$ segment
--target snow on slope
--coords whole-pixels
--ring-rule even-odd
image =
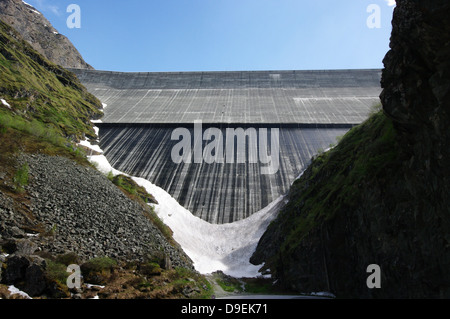
[[[250,264],[249,259],[255,250],[259,240],[270,222],[275,218],[280,206],[284,202],[284,197],[279,198],[264,209],[248,218],[231,224],[225,224],[219,225],[211,224],[195,216],[181,205],[167,192],[146,180],[141,178],[131,177],[139,185],[145,187],[147,191],[155,197],[160,205],[154,205],[155,211],[165,224],[172,229],[174,238],[193,261],[197,271],[204,274],[220,270],[227,274],[238,278],[243,277],[256,277],[261,275],[258,270],[262,267]],[[90,161],[96,164],[98,170],[105,174],[111,172],[115,175],[119,174],[128,175],[114,169],[104,155],[89,157]]]

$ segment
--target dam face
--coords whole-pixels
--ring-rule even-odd
[[[211,223],[229,223],[243,219],[262,209],[281,196],[287,193],[291,184],[306,167],[312,157],[336,142],[336,138],[345,134],[351,127],[364,121],[370,112],[371,107],[379,103],[381,70],[291,71],[213,72],[155,73],[125,73],[84,70],[72,70],[86,87],[107,106],[100,127],[100,146],[113,167],[128,174],[144,178],[164,189],[193,214]]]

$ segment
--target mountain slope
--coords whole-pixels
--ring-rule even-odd
[[[205,279],[193,270],[192,262],[172,237],[172,233],[157,217],[155,211],[146,203],[153,198],[130,179],[103,175],[90,164],[77,142],[85,138],[97,138],[91,119],[102,117],[101,103],[82,86],[74,74],[50,62],[31,47],[13,28],[0,21],[0,284],[0,298],[15,298],[8,291],[8,286],[14,286],[37,298],[93,298],[97,292],[103,298],[188,298],[212,294]],[[81,288],[69,291],[66,280],[69,274],[66,270],[69,264],[81,265],[84,280],[92,284],[106,285],[105,289],[96,292],[84,282]]]
[[[251,261],[256,264],[265,263],[265,267],[286,286],[301,292],[320,291],[331,291],[339,297],[362,298],[427,298],[450,297],[450,275],[448,271],[450,264],[450,179],[450,135],[448,130],[450,99],[450,65],[449,60],[450,24],[446,18],[450,13],[450,6],[447,1],[398,0],[394,15],[391,48],[384,61],[382,102],[384,111],[374,115],[365,123],[349,132],[336,148],[316,158],[304,174],[293,186],[289,194],[290,201],[286,208],[270,226],[262,238]],[[367,285],[368,274],[367,267],[372,264],[381,266],[381,289],[370,289]]]
[[[102,106],[101,102],[87,91],[81,84],[74,74],[50,62],[35,51],[29,44],[22,40],[19,34],[8,25],[0,21],[0,97],[9,104],[10,109],[4,104],[0,106],[0,114],[3,118],[10,117],[23,119],[31,123],[34,120],[50,126],[59,133],[76,141],[81,139],[85,136],[94,137],[95,133],[89,120],[100,118],[103,113],[101,112]]]
[[[0,20],[15,28],[27,42],[31,44],[33,48],[49,60],[58,65],[69,68],[94,69],[84,61],[80,53],[66,37],[58,32],[44,16],[40,12],[30,5],[21,0],[0,0]]]

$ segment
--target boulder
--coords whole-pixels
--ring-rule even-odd
[[[45,260],[37,256],[14,255],[16,254],[7,257],[5,262],[6,266],[3,273],[3,278],[2,282],[7,285],[13,285],[33,297],[41,295],[47,288],[47,280],[45,276],[46,263]]]

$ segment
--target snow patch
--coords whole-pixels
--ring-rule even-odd
[[[193,260],[195,269],[204,275],[221,269],[225,274],[235,277],[257,277],[261,275],[259,271],[262,265],[254,266],[248,261],[254,252],[261,237],[269,224],[276,216],[286,197],[282,196],[265,208],[246,219],[229,224],[211,224],[195,216],[189,211],[183,207],[169,194],[164,190],[145,179],[136,177],[131,177],[137,184],[143,187],[158,200],[159,205],[153,205],[157,214],[162,221],[172,229],[174,238],[181,246],[187,255]],[[89,157],[90,161],[96,164],[98,170],[105,174],[111,173],[115,175],[128,175],[114,169],[103,155]]]
[[[9,103],[5,100],[4,99],[0,99],[0,100],[2,104],[10,109],[11,109],[11,107]]]
[[[84,140],[79,143],[79,144],[101,154],[103,153],[103,150],[98,146],[100,145],[92,145],[89,141],[85,140]]]
[[[39,237],[39,234],[37,233],[38,234],[28,233],[25,235],[28,237]]]
[[[91,120],[91,123],[97,124],[98,123],[103,123],[103,121],[99,119],[100,120]],[[103,108],[99,110],[102,112],[104,112],[104,110],[107,106],[107,104],[103,103],[102,104]]]
[[[386,0],[388,6],[396,6],[396,0]]]
[[[32,299],[28,294],[22,291],[15,287],[15,286],[12,285],[8,287],[8,289],[11,295],[13,295],[17,294],[22,296],[28,299]]]
[[[97,288],[104,289],[105,287],[105,286],[90,284],[85,284],[88,289]]]
[[[138,185],[142,186],[155,197],[160,205],[154,205],[155,211],[165,224],[169,226],[174,233],[174,238],[194,262],[194,267],[201,273],[205,274],[220,270],[231,276],[238,277],[256,277],[260,275],[259,271],[261,265],[257,266],[250,264],[249,260],[254,252],[259,241],[264,232],[277,213],[278,204],[282,202],[283,196],[264,209],[243,220],[228,224],[211,224],[195,216],[181,205],[165,191],[144,179],[133,177],[133,179]]]
[[[77,144],[86,147],[92,150],[101,154],[103,154],[103,150],[101,149],[99,145],[95,145],[91,144],[91,142],[87,140],[84,140]],[[97,141],[95,142],[99,142],[98,141],[99,128],[95,126],[93,128],[97,137]],[[93,122],[92,120],[91,122]]]
[[[30,4],[22,0],[23,3],[27,6],[35,13],[41,15],[41,13],[34,8],[35,7]]]
[[[111,172],[114,176],[118,175],[122,175],[129,176],[113,168],[108,161],[104,155],[96,155],[94,156],[89,156],[88,158],[90,162],[95,164],[97,169],[97,170],[106,175],[110,173]]]
[[[22,0],[23,3],[28,6],[32,8],[34,8],[32,5]]]

